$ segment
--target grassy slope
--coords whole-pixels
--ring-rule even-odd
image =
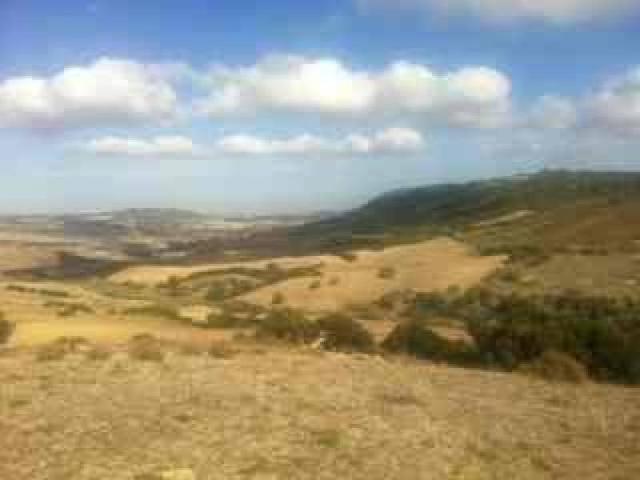
[[[191,468],[199,480],[268,478],[281,479],[523,479],[631,479],[640,477],[640,406],[635,389],[594,385],[576,386],[547,384],[518,376],[456,369],[407,361],[283,350],[241,353],[228,361],[201,357],[169,356],[163,364],[142,364],[119,354],[103,363],[76,357],[60,362],[34,362],[28,354],[0,357],[0,385],[12,385],[0,399],[0,478],[40,480],[129,480],[148,471]]]
[[[554,249],[566,247],[569,243],[617,249],[633,248],[635,239],[640,239],[640,174],[595,172],[546,171],[532,176],[410,189],[390,193],[375,199],[363,207],[340,217],[305,226],[294,233],[303,241],[315,237],[329,238],[336,244],[362,243],[363,237],[383,235],[386,243],[402,242],[436,234],[455,232],[481,246],[503,246],[507,249],[514,246],[534,244],[539,247]],[[519,211],[532,211],[533,215],[513,222],[491,228],[477,228],[476,223],[511,214]]]

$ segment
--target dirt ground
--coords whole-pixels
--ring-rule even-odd
[[[121,352],[102,362],[76,355],[61,361],[37,362],[29,351],[0,355],[0,478],[39,480],[133,480],[146,473],[176,469],[191,471],[197,480],[222,479],[488,479],[629,480],[640,478],[640,406],[638,389],[593,385],[554,385],[520,376],[451,368],[401,359],[355,356],[271,347],[243,352],[224,360],[206,356],[169,355],[163,363],[134,361]]]

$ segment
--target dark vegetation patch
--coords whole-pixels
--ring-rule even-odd
[[[177,321],[189,321],[179,313],[178,309],[173,306],[158,303],[147,305],[127,308],[122,312],[125,314],[137,316],[146,316],[160,318]]]
[[[15,329],[15,325],[11,322],[5,318],[4,314],[0,312],[0,345],[6,344],[12,336]]]
[[[63,298],[67,298],[71,296],[68,292],[41,288],[30,287],[22,285],[10,284],[5,287],[7,291],[10,291],[20,293],[26,293],[35,294],[52,297]]]
[[[535,360],[527,364],[521,365],[518,370],[522,373],[528,375],[554,381],[577,383],[585,383],[589,378],[589,374],[586,367],[579,362],[574,358],[567,354],[553,351],[547,351]]]
[[[590,377],[603,381],[630,383],[640,383],[640,302],[631,298],[620,299],[585,295],[574,292],[540,296],[501,295],[479,287],[455,298],[437,294],[419,294],[406,313],[413,320],[408,325],[398,327],[385,342],[386,347],[394,351],[403,351],[420,357],[446,360],[450,353],[451,361],[509,370],[515,370],[529,365],[542,372],[549,359],[558,360],[557,353],[569,357],[585,367]],[[463,321],[474,343],[466,346],[446,342],[428,329],[430,319],[442,315]]]
[[[127,345],[127,351],[130,357],[133,359],[146,362],[162,362],[165,357],[165,351],[163,343],[158,339],[151,335],[147,334],[140,334],[131,338]]]
[[[283,308],[270,311],[257,325],[256,334],[258,338],[270,338],[298,344],[309,344],[317,342],[318,346],[330,351],[373,353],[376,349],[375,341],[367,329],[347,315],[337,313],[329,314],[316,320],[311,320],[301,312],[291,309]]]
[[[322,348],[333,351],[370,353],[375,351],[376,347],[374,339],[369,331],[362,325],[347,315],[343,314],[335,313],[324,316],[317,320],[317,327],[322,340]]]

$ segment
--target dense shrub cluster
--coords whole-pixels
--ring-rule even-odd
[[[375,350],[375,342],[372,336],[367,329],[347,315],[335,313],[321,318],[317,321],[317,326],[323,339],[322,346],[328,350],[350,352],[371,352]]]
[[[271,311],[257,325],[256,336],[264,338],[273,338],[289,342],[301,344],[308,344],[319,341],[319,345],[328,350],[346,352],[358,352],[369,353],[375,351],[375,341],[369,332],[359,323],[347,315],[335,313],[327,315],[316,320],[310,320],[302,313],[292,309],[282,308]]]
[[[626,382],[640,382],[640,305],[634,302],[569,294],[539,299],[511,296],[499,299],[488,313],[477,315],[468,320],[469,331],[476,341],[477,347],[487,360],[511,368],[535,360],[548,351],[555,351],[567,354],[586,366],[592,376],[599,379]]]
[[[512,369],[537,361],[550,351],[567,355],[586,367],[592,377],[603,380],[632,383],[640,383],[640,302],[630,299],[619,299],[583,295],[576,292],[541,296],[498,295],[487,290],[476,289],[454,299],[433,295],[418,295],[409,313],[416,319],[426,319],[432,314],[447,315],[465,320],[469,332],[473,338],[478,357],[483,364]]]
[[[399,325],[386,337],[381,346],[384,350],[394,353],[405,353],[422,359],[460,364],[471,364],[477,361],[477,354],[472,347],[462,342],[455,342],[441,336],[428,327],[423,321],[413,319]]]
[[[256,333],[258,337],[265,338],[272,338],[286,341],[294,343],[310,343],[318,338],[319,333],[318,328],[316,323],[310,320],[301,312],[287,308],[281,308],[270,311],[259,323]]]
[[[255,284],[251,281],[232,277],[227,279],[215,281],[209,287],[206,294],[206,298],[208,301],[215,302],[223,301],[249,292],[255,289]]]

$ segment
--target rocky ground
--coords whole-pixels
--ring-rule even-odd
[[[120,351],[108,358],[92,359],[78,352],[60,360],[39,361],[30,349],[0,355],[0,480],[96,480],[319,479],[606,479],[629,480],[640,478],[640,390],[600,385],[555,385],[515,375],[457,369],[402,359],[343,355],[277,347],[245,346],[240,352],[222,359],[206,354],[170,352],[163,361],[139,361]]]

